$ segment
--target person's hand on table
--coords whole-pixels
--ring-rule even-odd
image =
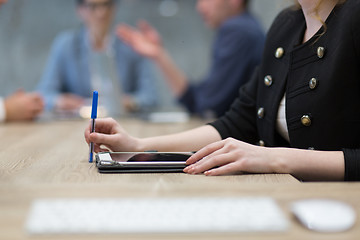
[[[95,132],[91,133],[91,126],[90,122],[88,126],[85,130],[85,139],[87,143],[94,142],[94,152],[101,152],[110,150],[115,152],[126,151],[130,152],[135,151],[138,144],[138,139],[131,136],[112,118],[105,118],[103,119],[97,119],[96,122]],[[103,148],[106,147],[107,149]]]
[[[81,97],[74,94],[68,93],[64,93],[66,94],[61,94],[57,99],[55,105],[55,110],[66,111],[72,111],[80,109],[84,104],[85,100]]]
[[[232,138],[227,138],[227,139],[210,144],[198,151],[193,155],[186,162],[189,166],[184,169],[184,172],[191,174],[196,174],[203,173],[210,176],[234,174],[247,172],[256,173],[272,173],[277,171],[273,161],[271,161],[270,152],[268,148],[253,145],[236,140]]]
[[[13,94],[5,99],[4,102],[6,114],[6,121],[17,121],[32,120],[36,117],[43,111],[44,107],[44,103],[42,98],[40,94],[36,93],[27,93],[22,90],[19,90]]]
[[[127,113],[128,112],[135,112],[139,110],[139,107],[134,97],[128,95],[124,95],[122,98],[122,104],[123,106]]]

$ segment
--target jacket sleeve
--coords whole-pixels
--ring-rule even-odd
[[[259,140],[257,127],[256,124],[256,97],[257,89],[258,69],[257,69],[248,83],[246,84],[240,89],[238,98],[234,101],[229,111],[222,117],[215,121],[209,124],[217,129],[223,139],[230,137],[247,142],[252,144],[256,144]]]
[[[345,160],[345,176],[344,180],[347,181],[360,181],[360,149],[343,149],[344,156]]]
[[[63,65],[63,61],[66,43],[69,39],[69,34],[62,34],[56,38],[53,44],[41,79],[37,87],[37,89],[43,97],[45,102],[45,110],[51,110],[54,106],[56,100],[61,91],[62,85],[62,81],[64,72],[62,71]]]
[[[185,93],[179,100],[191,112],[205,114],[210,111],[216,116],[221,116],[227,111],[238,94],[239,88],[249,80],[255,68],[260,62],[264,41],[264,37],[260,31],[253,30],[248,27],[242,27],[234,24],[228,25],[219,30],[218,36],[215,42],[211,66],[207,76],[199,83],[190,85]]]
[[[345,181],[360,181],[360,149],[343,149],[344,156],[345,160]],[[354,9],[354,13],[352,16],[352,31],[354,44],[356,52],[358,59],[360,56],[360,27],[359,29],[360,21],[360,4],[357,3],[356,7],[352,8]]]

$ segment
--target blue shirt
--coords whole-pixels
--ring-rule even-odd
[[[265,36],[261,27],[257,20],[251,14],[245,13],[229,19],[222,24],[219,29],[213,47],[211,68],[206,77],[199,84],[190,84],[184,94],[179,99],[180,103],[187,107],[190,112],[202,115],[220,116],[224,114],[238,95],[239,88],[250,79],[256,66],[260,63],[262,53],[265,40]]]
[[[49,59],[41,80],[38,86],[38,89],[45,99],[45,104],[47,111],[52,109],[59,94],[64,93],[72,93],[85,98],[90,98],[92,95],[92,91],[98,89],[92,89],[90,67],[90,51],[88,35],[84,28],[73,32],[65,32],[60,34],[55,40],[52,47]],[[157,98],[156,85],[153,72],[149,61],[134,52],[130,47],[126,45],[113,35],[113,40],[110,49],[114,55],[117,80],[124,93],[130,95],[134,98],[141,110],[146,110],[157,105]]]

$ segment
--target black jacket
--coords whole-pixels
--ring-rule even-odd
[[[231,137],[251,143],[260,143],[266,146],[281,146],[305,149],[328,150],[343,150],[345,158],[345,180],[360,180],[360,34],[360,0],[348,0],[344,4],[336,6],[326,21],[327,30],[321,29],[312,39],[301,45],[305,29],[305,21],[302,11],[291,8],[285,10],[277,17],[268,33],[262,63],[255,73],[252,79],[240,90],[240,94],[233,104],[230,110],[221,118],[211,124],[217,129],[223,138]],[[286,116],[290,142],[285,141],[276,131],[276,119],[280,101],[286,93]]]

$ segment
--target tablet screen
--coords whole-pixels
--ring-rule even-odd
[[[122,162],[144,162],[142,161],[149,162],[149,161],[156,162],[161,162],[182,161],[186,161],[191,155],[191,153],[152,153],[148,152],[150,153],[145,152],[147,153],[110,153],[110,155],[113,161]]]

